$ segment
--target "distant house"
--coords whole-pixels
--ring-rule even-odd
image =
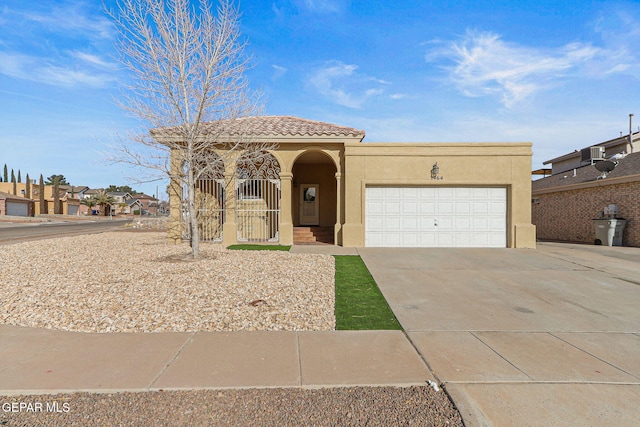
[[[76,186],[66,185],[62,185],[61,184],[60,189],[65,191],[65,196],[72,198],[79,199],[79,200],[84,198],[84,194],[88,189],[89,191],[89,187],[85,186]]]
[[[137,199],[130,199],[127,203],[123,213],[128,214],[133,214],[137,213],[139,214],[142,209],[142,205],[140,201]]]
[[[63,186],[60,185],[58,195],[59,212],[64,215],[78,215],[79,199],[74,197],[67,193]],[[55,212],[54,199],[54,185],[46,185],[44,188],[44,201],[45,199],[44,210],[44,214],[52,214]],[[34,204],[34,214],[40,214],[39,187],[37,184],[31,183],[30,188],[30,197]],[[22,198],[26,198],[27,190],[27,183],[16,183],[16,192],[15,196]],[[9,194],[13,194],[13,183],[0,183],[0,192],[5,192]]]
[[[97,196],[101,191],[105,191],[104,190],[99,188],[97,189],[88,189],[83,192],[80,198],[82,199],[92,197],[97,197]]]
[[[0,191],[0,216],[10,215],[11,216],[34,216],[34,200]]]
[[[114,202],[111,206],[111,212],[118,214],[129,214],[131,210],[129,207],[130,203],[133,199],[130,193],[126,192],[108,192],[107,195],[113,198]]]
[[[631,143],[628,135],[617,138],[552,159],[543,164],[552,164],[552,175],[532,182],[532,223],[536,226],[538,239],[544,239],[591,243],[595,242],[595,228],[592,220],[598,217],[610,203],[618,206],[618,217],[628,220],[623,235],[622,244],[626,246],[640,246],[640,205],[639,201],[640,187],[640,131],[632,135]],[[608,160],[617,164],[610,173],[603,173],[596,168],[597,163]]]
[[[158,200],[154,197],[148,195],[144,194],[137,194],[133,197],[140,202],[142,210],[146,212],[151,215],[156,215],[158,212]]]
[[[130,193],[126,192],[108,192],[107,194],[113,198],[116,204],[125,203],[129,202],[128,201],[133,199],[133,197]]]

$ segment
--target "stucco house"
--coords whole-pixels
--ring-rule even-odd
[[[64,215],[77,215],[79,210],[79,200],[76,196],[72,197],[62,185],[58,190],[58,203],[59,212]],[[55,210],[54,201],[54,185],[46,185],[44,188],[44,197],[45,201],[44,208],[44,213],[49,214],[53,214]],[[40,214],[39,190],[39,186],[32,182],[30,185],[30,196],[34,204],[33,213]],[[16,195],[25,199],[27,192],[27,183],[16,183]],[[0,191],[13,194],[13,183],[0,183]]]
[[[365,132],[353,128],[287,116],[263,116],[240,119],[233,122],[210,122],[207,131],[219,133],[219,126],[224,126],[224,133],[218,138],[232,141],[241,135],[278,144],[265,161],[251,172],[232,161],[224,165],[226,174],[197,182],[198,217],[202,236],[207,240],[216,240],[228,244],[251,241],[278,242],[282,244],[295,244],[300,230],[329,232],[331,243],[348,247],[494,247],[535,248],[535,228],[531,223],[531,143],[364,143]],[[182,198],[183,190],[175,180],[169,187],[171,209],[168,239],[180,241],[184,235],[182,216],[186,214]],[[166,128],[152,130],[151,135],[159,142],[181,142],[179,132]],[[173,150],[171,164],[174,172],[182,170],[179,152]]]
[[[552,175],[532,182],[532,222],[536,225],[538,239],[594,243],[595,239],[595,228],[592,220],[598,218],[605,208],[612,204],[618,205],[618,217],[628,220],[623,233],[622,245],[627,246],[640,246],[640,170],[640,131],[632,134],[612,139],[581,150],[563,155],[545,162],[552,165]],[[597,164],[608,159],[616,164],[612,171],[604,173],[596,168]]]

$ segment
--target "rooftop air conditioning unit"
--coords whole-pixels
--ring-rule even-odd
[[[592,164],[597,161],[605,160],[605,147],[599,146],[595,146],[587,148],[581,150],[581,162],[589,162]]]

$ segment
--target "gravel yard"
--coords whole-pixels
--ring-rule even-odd
[[[0,323],[23,326],[87,332],[156,332],[270,330],[331,330],[335,328],[334,305],[334,261],[332,256],[269,251],[228,251],[219,245],[201,244],[201,259],[195,261],[184,259],[190,249],[187,244],[173,245],[165,243],[166,233],[122,231],[27,242],[3,246],[0,255],[0,263],[3,267],[0,277]]]
[[[444,392],[435,392],[429,387],[358,387],[360,388],[211,390],[105,394],[78,393],[57,395],[0,397],[1,404],[9,410],[0,412],[0,425],[19,426],[84,426],[89,425],[134,426],[279,426],[436,426],[462,427],[463,423],[459,414]],[[31,405],[32,411],[26,406],[24,410],[11,412],[12,405]],[[47,412],[47,404],[51,409],[56,403],[59,412]],[[37,412],[37,404],[41,404],[42,410]]]

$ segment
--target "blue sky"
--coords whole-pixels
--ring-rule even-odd
[[[254,67],[248,74],[251,84],[265,93],[267,115],[291,115],[365,129],[365,142],[444,142],[533,141],[533,169],[555,156],[628,133],[628,113],[636,113],[637,131],[640,118],[640,1],[453,1],[246,0],[240,3],[242,34],[247,37]],[[0,162],[31,176],[64,174],[72,184],[95,187],[126,184],[153,195],[157,184],[135,184],[124,178],[141,174],[122,165],[108,165],[102,155],[117,137],[143,125],[122,112],[113,101],[120,93],[120,83],[125,77],[114,59],[114,32],[99,0],[1,0],[0,5]]]

